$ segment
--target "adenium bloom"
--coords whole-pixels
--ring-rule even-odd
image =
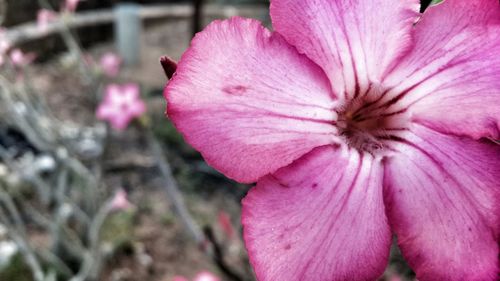
[[[64,11],[72,13],[76,11],[77,8],[79,3],[84,0],[65,0],[65,1],[63,9]]]
[[[500,6],[498,0],[447,0],[419,15],[419,0],[271,0],[271,16],[275,32],[271,32],[254,20],[239,18],[214,22],[196,36],[180,61],[175,75],[166,88],[167,113],[188,142],[201,152],[208,163],[229,177],[243,183],[258,182],[244,200],[242,218],[244,237],[251,261],[259,280],[285,281],[296,280],[374,280],[382,274],[387,262],[393,233],[397,236],[400,249],[420,280],[498,280],[499,252],[500,147],[488,139],[500,139]]]
[[[220,280],[217,276],[210,272],[206,271],[201,271],[203,272],[199,272],[194,278],[193,281],[220,281]],[[183,276],[174,276],[172,280],[173,281],[188,281],[188,279]]]
[[[119,56],[114,53],[110,52],[108,52],[103,55],[100,59],[100,67],[104,73],[106,75],[110,77],[116,77],[119,73],[122,62],[122,60]]]
[[[118,85],[114,84],[108,85],[105,91],[105,96],[102,102],[99,106],[96,113],[97,118],[101,120],[105,120],[109,121],[112,127],[117,130],[124,130],[133,119],[142,115],[146,111],[146,107],[144,103],[140,98],[140,92],[138,84],[129,83],[131,84]]]
[[[131,208],[133,205],[129,202],[128,197],[128,195],[126,191],[122,189],[119,189],[115,194],[111,201],[110,202],[110,207],[111,209],[116,211],[125,210]]]
[[[11,46],[10,42],[7,37],[7,30],[4,28],[0,27],[0,66],[4,64],[5,60],[5,54]]]
[[[47,29],[49,24],[53,22],[57,19],[58,15],[54,12],[50,10],[46,9],[42,9],[38,11],[37,16],[37,27],[41,32],[45,32]]]
[[[220,280],[217,276],[212,273],[207,271],[203,271],[203,272],[198,273],[193,280],[194,281],[220,281]]]
[[[13,49],[10,53],[10,57],[11,63],[15,66],[19,67],[23,67],[29,64],[35,60],[36,56],[34,53],[25,53],[21,50],[16,48],[17,49]]]

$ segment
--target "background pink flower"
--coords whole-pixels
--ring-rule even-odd
[[[14,66],[23,67],[33,62],[36,57],[37,56],[33,53],[25,53],[19,49],[18,48],[14,49],[10,52],[10,58],[11,62]]]
[[[193,280],[194,281],[220,281],[220,279],[215,275],[210,272],[206,271],[204,271],[199,273],[198,273]]]
[[[498,259],[500,179],[500,146],[484,138],[500,139],[500,4],[497,0],[446,1],[430,8],[420,16],[417,0],[388,1],[380,0],[271,0],[272,33],[255,20],[237,18],[214,22],[196,36],[177,66],[176,73],[165,89],[168,115],[190,144],[202,153],[207,162],[230,178],[246,183],[258,182],[243,201],[244,239],[258,280],[376,280],[386,268],[393,233],[397,235],[400,249],[420,280],[497,280],[499,271]]]
[[[122,189],[119,189],[115,194],[110,204],[111,209],[117,211],[121,210],[125,210],[133,206],[128,200],[128,195],[126,191]]]
[[[140,98],[140,92],[138,84],[127,84],[121,85],[111,84],[106,89],[104,98],[97,110],[96,115],[98,119],[109,121],[112,127],[117,130],[124,130],[133,119],[142,115],[146,111],[146,107],[144,103]]]
[[[193,281],[220,281],[220,280],[217,276],[210,272],[206,271],[201,271],[203,272],[199,272],[194,278]],[[174,276],[172,281],[188,281],[188,279],[182,276]]]
[[[119,56],[114,53],[110,52],[108,52],[103,55],[100,59],[100,68],[103,70],[104,74],[110,77],[114,77],[117,76],[120,70],[122,62],[122,60]]]
[[[63,10],[71,13],[75,12],[79,3],[84,0],[65,0],[65,1],[64,5]]]
[[[43,32],[47,30],[48,24],[54,21],[58,18],[58,15],[54,12],[50,10],[44,9],[42,9],[38,11],[37,16],[37,26],[40,31]]]
[[[0,66],[4,64],[5,60],[4,56],[10,47],[10,43],[7,37],[7,31],[5,28],[1,28],[0,26]]]

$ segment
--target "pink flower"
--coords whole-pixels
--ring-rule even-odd
[[[203,271],[203,272],[198,273],[195,277],[193,281],[220,281],[220,279],[215,275],[207,271]]]
[[[10,42],[7,37],[7,30],[4,28],[0,27],[0,66],[4,64],[5,60],[4,56],[10,47]]]
[[[37,56],[33,53],[25,53],[19,49],[16,48],[10,52],[10,57],[11,63],[15,66],[19,67],[23,67],[33,62],[36,57]]]
[[[71,13],[75,12],[79,3],[84,0],[65,0],[65,2],[63,10]]]
[[[172,280],[173,281],[188,281],[188,279],[182,276],[174,276]]]
[[[125,210],[133,206],[132,205],[128,200],[127,197],[128,197],[127,193],[123,189],[119,189],[115,194],[110,204],[112,210],[117,210],[117,211],[121,210]]]
[[[37,18],[37,27],[41,32],[45,32],[47,29],[48,25],[56,20],[58,16],[56,13],[50,10],[44,9],[42,9],[38,11]]]
[[[180,61],[175,74],[165,89],[168,115],[190,144],[202,153],[207,162],[230,178],[246,183],[258,182],[243,201],[242,225],[250,259],[259,280],[374,280],[382,274],[387,263],[393,233],[397,235],[400,249],[420,280],[497,280],[499,271],[500,189],[500,146],[484,138],[500,139],[500,6],[497,0],[446,0],[419,15],[419,0],[270,0],[274,33],[254,20],[238,18],[213,23],[197,35]]]
[[[140,98],[140,92],[138,84],[130,84],[120,85],[112,84],[107,86],[104,99],[97,109],[96,115],[98,119],[109,121],[112,127],[118,130],[124,130],[133,119],[142,115],[146,110],[145,104]]]
[[[117,76],[120,70],[121,65],[122,61],[120,57],[114,53],[108,52],[101,57],[100,62],[100,66],[106,76],[113,77]]]

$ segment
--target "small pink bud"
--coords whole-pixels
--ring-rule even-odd
[[[101,57],[100,62],[100,67],[106,76],[113,77],[117,76],[120,70],[122,62],[122,59],[117,55],[111,52],[108,52]]]
[[[220,279],[215,275],[214,274],[207,271],[203,271],[203,272],[198,273],[195,277],[193,281],[220,281]]]
[[[65,3],[63,10],[71,13],[75,12],[79,3],[80,2],[83,0],[66,0]]]
[[[56,13],[50,10],[46,9],[42,9],[38,11],[37,18],[37,27],[41,32],[45,32],[47,29],[49,23],[54,22],[57,18],[58,17]]]
[[[117,210],[117,211],[121,210],[125,210],[133,206],[132,205],[128,200],[127,197],[128,197],[127,193],[123,189],[119,189],[115,194],[110,204],[112,210]]]

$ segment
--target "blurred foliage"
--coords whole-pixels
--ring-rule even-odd
[[[134,222],[136,213],[134,210],[130,209],[125,211],[117,212],[109,216],[106,220],[106,222],[101,230],[101,236],[103,240],[107,242],[112,244],[113,248],[119,247],[121,245],[131,243],[133,238]]]
[[[171,212],[166,212],[161,215],[161,223],[166,226],[171,226],[175,224],[176,223],[176,219],[175,215]]]
[[[21,255],[17,253],[11,260],[9,265],[4,268],[0,273],[0,280],[17,281],[33,281],[30,271],[29,267],[25,263]]]

